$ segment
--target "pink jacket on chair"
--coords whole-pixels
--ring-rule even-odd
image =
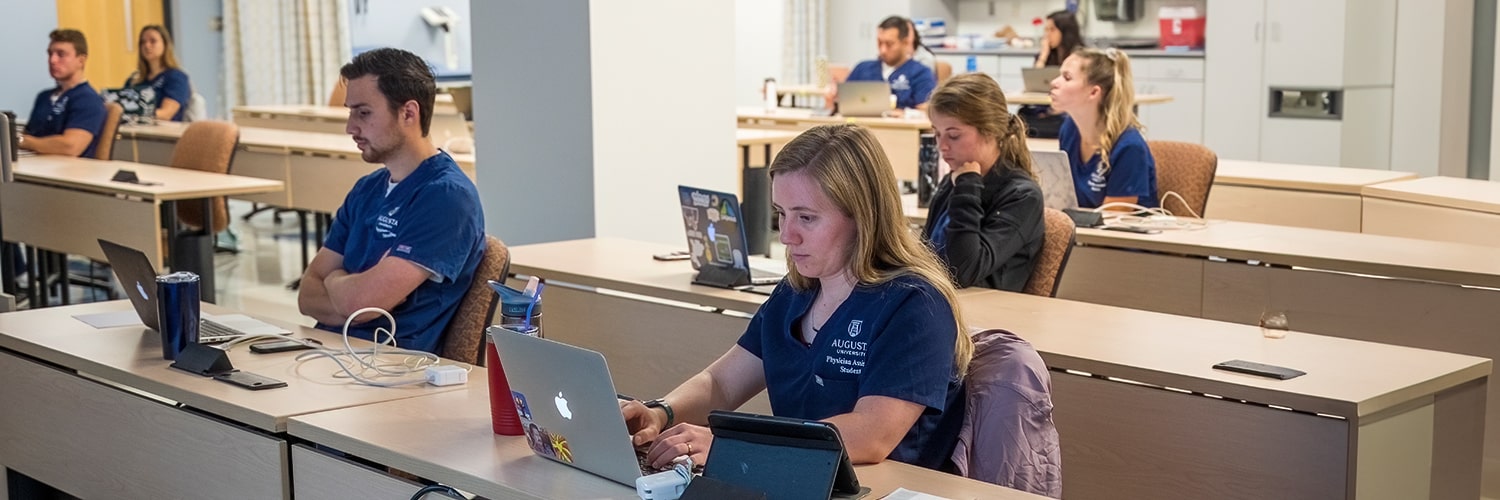
[[[966,477],[1054,498],[1061,498],[1061,455],[1058,434],[1052,419],[1051,381],[1048,370],[1040,356],[1030,344],[1011,332],[998,329],[971,332],[976,347],[967,378],[965,418],[952,459],[960,474]]]

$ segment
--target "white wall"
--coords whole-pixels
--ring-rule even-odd
[[[725,54],[735,54],[734,3],[696,0],[658,0],[644,1],[594,0],[590,2],[592,75],[595,229],[598,237],[617,237],[681,245],[684,237],[676,189],[679,184],[735,192],[739,189],[739,168],[735,146],[735,62]],[[665,19],[692,19],[688,22],[672,23],[674,29],[640,29]],[[642,54],[667,55],[672,57],[642,57]],[[680,82],[684,85],[663,85],[662,82]]]
[[[400,48],[417,54],[433,65],[439,75],[454,74],[469,74],[472,70],[471,55],[471,21],[470,2],[466,0],[349,0],[349,34],[353,53],[357,54],[370,49],[384,47]],[[431,27],[421,17],[422,8],[447,5],[460,17],[459,26],[453,30],[455,52],[458,58],[458,68],[447,68],[444,35],[440,29]],[[356,11],[356,5],[364,5],[363,9]],[[507,5],[514,2],[502,2]]]
[[[1492,110],[1491,114],[1490,143],[1489,180],[1500,182],[1500,9],[1497,9],[1496,17],[1497,35],[1495,39],[1495,52],[1496,58]]]
[[[768,77],[775,78],[782,83],[787,82],[782,74],[785,21],[785,3],[781,0],[735,0],[734,21],[735,25],[735,104],[741,106],[754,106],[763,102],[760,91],[763,80]]]
[[[6,26],[0,33],[0,57],[0,67],[6,67],[5,78],[0,78],[0,110],[12,110],[20,119],[28,117],[37,94],[56,85],[48,73],[46,50],[49,32],[57,27],[56,5],[51,2],[11,1],[5,3]]]
[[[829,23],[827,28],[829,64],[852,66],[863,60],[875,59],[878,54],[877,43],[875,37],[878,24],[887,17],[893,15],[909,17],[912,11],[912,0],[828,0],[827,6]]]

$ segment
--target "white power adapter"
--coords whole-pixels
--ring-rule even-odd
[[[425,376],[427,383],[436,386],[443,386],[465,384],[467,380],[468,371],[462,367],[454,365],[436,365],[425,368]]]

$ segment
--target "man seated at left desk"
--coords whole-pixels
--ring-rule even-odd
[[[430,68],[419,56],[399,49],[384,48],[361,53],[341,69],[341,76],[348,81],[344,105],[350,109],[346,130],[354,139],[366,162],[385,166],[358,180],[337,211],[323,248],[317,253],[300,282],[298,301],[301,312],[317,320],[319,328],[340,333],[348,316],[365,307],[379,307],[393,315],[395,342],[403,348],[436,353],[444,332],[471,283],[485,247],[482,210],[477,190],[451,157],[428,142],[437,87]],[[374,340],[376,328],[392,329],[385,319],[371,312],[355,318],[349,329],[350,336]]]
[[[47,51],[50,76],[57,82],[57,87],[42,91],[37,97],[30,116],[20,140],[20,147],[43,154],[92,157],[106,118],[103,98],[87,83],[84,69],[88,54],[87,42],[83,34],[77,30],[59,29],[51,32]]]

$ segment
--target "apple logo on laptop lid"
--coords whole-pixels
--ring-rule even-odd
[[[572,420],[572,413],[568,406],[568,402],[567,400],[560,391],[554,399],[556,407],[560,415],[565,419]]]

